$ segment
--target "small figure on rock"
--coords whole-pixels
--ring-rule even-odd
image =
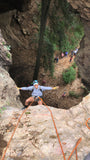
[[[65,53],[65,56],[69,55],[68,54],[67,50]]]
[[[75,57],[78,51],[78,48],[77,48],[73,51],[74,55]]]
[[[59,59],[59,57],[57,55],[54,59],[54,62],[58,63]]]
[[[68,62],[71,62],[73,58],[72,54],[70,57],[70,61]]]
[[[64,53],[62,51],[61,55],[62,59],[64,57]]]
[[[66,92],[64,92],[62,96],[63,98],[66,97]]]
[[[20,90],[25,90],[32,91],[31,97],[30,97],[27,99],[26,99],[25,103],[25,107],[23,109],[27,108],[30,102],[34,102],[34,101],[38,102],[39,105],[42,105],[42,103],[43,91],[48,90],[54,90],[59,88],[59,86],[53,87],[41,86],[39,85],[37,80],[34,80],[33,82],[33,86],[25,87],[17,88]]]

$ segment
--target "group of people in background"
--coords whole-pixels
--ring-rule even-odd
[[[71,51],[70,60],[69,62],[71,62],[73,58],[74,55],[75,57],[78,51],[78,48],[77,48],[73,51]]]
[[[75,57],[78,51],[78,46],[76,49],[71,51],[70,58],[69,62],[71,62],[73,58],[74,55]],[[68,53],[67,50],[66,52],[62,52],[61,54],[61,58],[66,57],[67,57]],[[58,63],[59,59],[59,58],[58,54],[56,57],[55,55],[54,62]]]

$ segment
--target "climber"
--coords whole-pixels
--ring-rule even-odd
[[[39,85],[37,80],[34,80],[33,82],[33,86],[25,87],[17,88],[20,90],[28,90],[32,91],[31,98],[30,96],[27,100],[26,98],[25,105],[25,107],[23,109],[27,108],[29,104],[29,102],[34,102],[34,101],[38,102],[39,105],[43,105],[42,104],[41,98],[40,100],[39,97],[42,98],[43,94],[42,92],[46,90],[58,89],[60,87],[58,86],[54,87],[50,87],[42,86]]]
[[[74,55],[75,57],[78,51],[78,48],[77,48],[73,51]]]
[[[65,56],[69,55],[68,54],[67,50],[65,53]]]

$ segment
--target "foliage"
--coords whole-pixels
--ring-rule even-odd
[[[69,91],[69,95],[70,97],[79,98],[80,95],[76,93],[73,91]]]
[[[7,108],[4,107],[0,108],[0,113],[2,113],[2,111],[7,110],[5,109]]]
[[[43,52],[42,56],[44,65],[43,65],[46,71],[47,71],[48,69],[53,76],[54,69],[54,65],[53,61],[54,53],[56,50],[60,50],[62,52],[66,52],[66,51],[70,52],[70,51],[75,49],[77,47],[81,40],[84,35],[84,29],[82,24],[80,21],[79,15],[76,14],[67,1],[68,0],[56,0],[54,5],[53,6],[50,10],[49,15],[48,24],[46,27],[44,37]],[[38,27],[37,32],[38,30],[38,34],[36,34],[34,42],[35,43],[37,44],[39,37],[40,29],[40,25],[41,7],[41,3],[37,2],[36,2],[38,10],[38,16],[35,15],[34,18],[35,23]],[[61,11],[59,15],[59,10]],[[75,66],[76,65],[72,66],[75,67]]]
[[[31,114],[30,112],[25,112],[26,115]]]
[[[78,67],[77,66],[75,62],[72,64],[73,69],[74,68]]]
[[[51,75],[52,76],[53,76],[54,70],[54,47],[52,43],[50,41],[48,36],[47,35],[46,33],[44,37],[43,51],[43,65],[46,71],[49,70]]]
[[[84,35],[84,29],[82,23],[81,24],[79,16],[75,14],[68,2],[65,0],[58,0],[58,5],[60,9],[60,6],[63,14],[57,16],[57,14],[58,10],[57,10],[53,12],[53,10],[54,10],[56,9],[52,9],[52,15],[50,17],[50,26],[52,30],[52,35],[53,37],[52,36],[53,43],[54,43],[59,46],[60,51],[66,52],[65,51],[71,52],[70,51],[75,49],[77,47],[81,40]]]
[[[9,52],[6,52],[6,55],[10,60],[11,56]]]
[[[78,78],[81,78],[81,75],[79,69],[78,72]]]
[[[42,58],[43,62],[43,66],[46,72],[47,71],[49,70],[50,71],[50,75],[53,76],[54,70],[54,51],[59,49],[58,48],[56,45],[57,44],[52,43],[51,40],[50,28],[47,26],[46,27],[44,36],[43,49]],[[34,41],[36,44],[38,42],[39,38],[39,33],[35,35],[35,39],[36,38]]]
[[[83,96],[85,96],[90,93],[90,91],[86,88],[88,87],[82,86],[81,85],[82,90],[83,88],[84,90]]]
[[[67,84],[73,81],[74,79],[75,81],[76,74],[76,70],[72,67],[69,68],[62,73],[64,74],[62,74],[64,82]]]

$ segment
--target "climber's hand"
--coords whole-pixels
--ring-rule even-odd
[[[53,87],[54,90],[59,88],[59,86],[55,86],[57,87]]]
[[[21,88],[17,87],[15,87],[19,90],[21,90]]]

